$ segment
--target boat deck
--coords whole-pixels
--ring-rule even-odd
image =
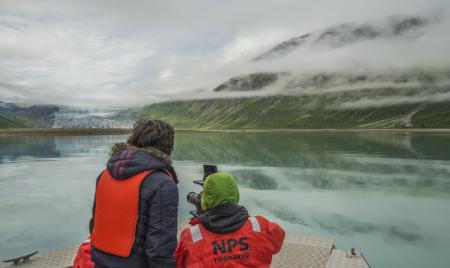
[[[335,249],[334,240],[316,236],[297,234],[287,234],[285,240],[283,247],[279,254],[274,256],[271,267],[278,268],[296,267],[307,268],[370,268],[362,255],[357,251]],[[30,261],[16,265],[4,263],[0,264],[0,268],[12,267],[21,268],[61,268],[72,267],[73,260],[77,252],[78,246],[69,246],[69,247],[52,251],[45,254],[39,254],[31,258]],[[185,224],[180,224],[180,229],[187,226]]]

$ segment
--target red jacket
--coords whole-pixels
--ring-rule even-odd
[[[73,268],[94,268],[95,264],[91,261],[91,243],[90,239],[88,239],[81,244],[78,249],[77,254],[74,260],[73,264]]]
[[[269,221],[260,215],[255,217],[249,217],[246,223],[240,228],[232,233],[222,234],[214,233],[208,230],[199,223],[182,231],[175,255],[177,264],[177,268],[230,267],[255,267],[262,268],[269,267],[272,260],[272,256],[280,251],[284,239],[285,233],[283,229],[277,224]]]

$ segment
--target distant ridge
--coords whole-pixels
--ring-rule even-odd
[[[54,114],[59,111],[59,107],[55,105],[35,105],[27,107],[18,106],[18,105],[12,103],[0,102],[0,128],[29,127],[52,127],[54,119]]]
[[[276,96],[196,100],[172,102],[156,103],[144,108],[141,117],[148,118],[157,118],[167,121],[177,128],[192,129],[318,129],[335,128],[339,129],[348,128],[374,129],[381,128],[450,128],[450,101],[444,101],[431,103],[427,102],[403,103],[353,107],[341,108],[331,104],[346,99],[350,104],[353,98],[351,91],[338,94],[315,94],[299,96]]]
[[[305,47],[311,47],[334,48],[341,47],[363,41],[378,39],[409,38],[418,36],[421,30],[424,30],[430,20],[417,16],[393,16],[378,24],[370,23],[359,24],[357,23],[346,23],[330,27],[320,31],[301,35],[282,42],[266,52],[254,58],[254,61],[274,59],[288,54],[298,49]]]

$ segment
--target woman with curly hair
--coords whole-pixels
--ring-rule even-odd
[[[174,138],[174,129],[168,124],[159,120],[140,120],[135,123],[131,134],[126,143],[115,144],[112,148],[111,156],[106,165],[105,169],[97,179],[96,191],[93,209],[93,214],[90,224],[92,255],[92,260],[96,267],[123,267],[132,268],[155,267],[175,267],[173,253],[176,247],[176,242],[178,201],[177,176],[171,165],[171,160],[170,156],[173,150]]]

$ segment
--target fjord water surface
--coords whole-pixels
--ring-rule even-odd
[[[372,267],[448,267],[450,242],[450,134],[433,133],[391,132],[357,132],[353,133],[335,132],[275,133],[177,133],[173,160],[180,179],[180,218],[188,218],[190,206],[184,201],[187,192],[200,190],[191,180],[202,178],[202,163],[218,164],[220,170],[231,172],[237,178],[241,193],[241,203],[247,207],[251,214],[261,214],[281,224],[288,231],[326,236],[335,239],[338,249],[354,247],[362,250]],[[125,141],[126,135],[112,136],[34,136],[0,137],[0,258],[3,259],[36,250],[46,251],[82,242],[87,236],[96,177],[103,168],[112,144]]]

